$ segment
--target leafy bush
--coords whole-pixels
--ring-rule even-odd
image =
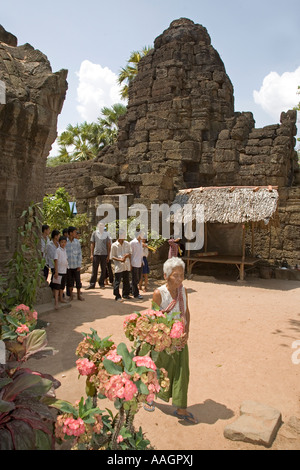
[[[43,403],[42,399],[52,388],[60,385],[51,376],[33,372],[29,369],[18,369],[12,372],[9,371],[0,366],[0,450],[47,450],[54,449],[53,429],[55,417],[47,405]]]
[[[42,257],[40,245],[41,233],[41,224],[42,213],[39,204],[31,204],[28,209],[23,212],[21,216],[24,221],[22,225],[18,228],[18,241],[17,248],[12,258],[8,263],[6,267],[6,274],[0,277],[0,309],[4,312],[11,310],[14,306],[22,303],[27,305],[32,308],[36,298],[37,290],[43,280],[42,272],[45,262]]]
[[[75,226],[80,233],[80,240],[82,247],[89,247],[90,229],[88,219],[86,214],[74,214],[74,203],[70,206],[71,199],[72,199],[68,192],[62,186],[56,190],[55,194],[50,194],[44,197],[43,202],[43,221],[50,226],[51,230],[56,229],[62,233],[63,229],[69,226]]]

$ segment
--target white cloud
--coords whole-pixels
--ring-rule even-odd
[[[95,64],[85,59],[81,64],[79,72],[77,74],[79,78],[79,84],[77,88],[77,100],[79,104],[77,107],[79,113],[83,120],[90,122],[96,121],[101,113],[101,109],[105,106],[109,107],[116,103],[121,103],[120,92],[121,87],[117,83],[117,75],[111,71],[108,67],[103,67],[99,64]]]
[[[295,107],[300,100],[300,96],[296,94],[300,85],[300,66],[293,72],[284,72],[281,76],[276,72],[271,72],[263,79],[263,83],[259,91],[254,90],[253,95],[255,103],[261,106],[265,112],[269,114],[273,118],[278,122],[282,111],[286,111]]]
[[[51,150],[48,156],[49,158],[54,157],[58,155],[59,151],[59,146],[57,142],[57,139],[53,142]]]

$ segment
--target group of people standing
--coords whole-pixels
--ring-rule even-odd
[[[170,356],[164,352],[160,353],[156,362],[158,367],[163,367],[167,370],[170,383],[169,392],[159,393],[159,397],[168,402],[172,397],[172,402],[175,407],[174,415],[180,420],[192,424],[197,424],[197,419],[187,409],[187,399],[189,379],[189,362],[188,343],[190,319],[187,292],[182,283],[184,278],[185,264],[178,256],[182,255],[179,239],[170,238],[168,259],[164,264],[163,269],[165,281],[164,285],[153,291],[153,300],[163,312],[175,314],[183,320],[186,342],[184,349]],[[100,222],[91,237],[91,257],[93,269],[88,289],[95,288],[97,280],[99,265],[101,270],[100,276],[98,281],[100,288],[104,288],[107,277],[113,285],[113,291],[116,301],[121,301],[129,299],[131,295],[137,300],[144,300],[139,292],[143,273],[147,276],[149,272],[147,260],[147,245],[142,233],[137,231],[134,239],[129,242],[125,239],[126,232],[120,229],[117,240],[113,242],[103,223]],[[72,301],[74,284],[76,286],[78,299],[84,300],[81,294],[80,270],[82,259],[81,248],[76,228],[71,226],[61,236],[59,230],[52,230],[50,242],[49,237],[50,230],[48,225],[44,225],[42,229],[42,253],[46,261],[44,272],[46,280],[51,268],[52,276],[50,284],[54,292],[55,300],[55,308],[58,308],[58,301],[65,302],[64,295],[64,290],[67,286],[67,293]],[[156,405],[152,402],[143,406],[148,411],[154,411]],[[111,266],[111,260],[114,264],[114,275]],[[120,292],[120,286],[122,282],[122,296]]]
[[[144,289],[147,290],[149,269],[147,261],[148,251],[146,240],[143,236],[142,232],[136,232],[134,239],[129,242],[125,239],[125,231],[119,230],[118,239],[113,242],[103,223],[100,222],[91,237],[91,250],[92,272],[89,285],[86,289],[91,289],[95,288],[97,280],[99,265],[101,272],[98,282],[101,289],[105,287],[105,279],[108,277],[113,287],[113,293],[116,301],[123,301],[130,298],[131,294],[137,301],[142,301],[143,298],[140,292],[142,286],[143,276],[145,280],[145,285]],[[114,264],[114,274],[112,273],[111,260]],[[122,296],[119,290],[122,282]]]
[[[82,286],[80,273],[82,261],[82,252],[77,230],[73,225],[63,230],[62,235],[58,229],[51,230],[51,239],[49,239],[50,232],[50,228],[46,223],[42,227],[41,249],[43,258],[45,259],[44,276],[47,281],[50,270],[51,276],[50,287],[52,288],[55,301],[55,309],[58,309],[59,302],[66,302],[64,291],[66,287],[66,293],[70,300],[73,300],[73,293],[74,287],[76,287],[78,300],[83,301],[84,299],[81,293]]]

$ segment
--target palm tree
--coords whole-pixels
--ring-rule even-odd
[[[102,116],[97,119],[101,129],[103,129],[103,134],[105,138],[107,145],[111,145],[116,141],[118,132],[118,121],[120,117],[126,113],[127,107],[119,103],[115,103],[111,108],[107,107],[103,107],[101,110]]]
[[[66,130],[58,137],[59,151],[60,149],[59,157],[63,160],[67,160],[67,155],[70,155],[70,161],[82,161],[91,159],[96,157],[97,153],[99,150],[101,140],[98,135],[96,140],[95,133],[95,123],[87,123],[86,121],[82,123],[74,126],[70,124],[68,125]]]
[[[146,46],[140,51],[133,51],[128,59],[126,67],[122,68],[119,74],[118,78],[118,82],[121,86],[125,82],[121,91],[121,99],[128,99],[128,95],[129,85],[131,81],[135,78],[138,72],[138,63],[140,62],[141,58],[148,54],[152,48],[150,46]]]
[[[105,107],[101,109],[102,116],[98,117],[97,122],[87,123],[86,121],[80,124],[73,125],[69,124],[66,129],[57,139],[59,146],[59,155],[48,159],[47,166],[55,166],[64,163],[87,160],[95,158],[101,149],[108,145],[112,145],[116,141],[118,132],[118,121],[120,116],[126,113],[127,107],[122,104],[118,103],[110,107]]]

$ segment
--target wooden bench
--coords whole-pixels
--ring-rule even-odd
[[[182,260],[186,261],[187,269],[187,275],[191,275],[193,266],[197,263],[211,263],[228,264],[232,264],[238,267],[240,280],[244,280],[245,274],[245,266],[253,266],[261,260],[258,258],[248,257],[223,255],[211,255],[207,256],[203,256],[183,257]]]

